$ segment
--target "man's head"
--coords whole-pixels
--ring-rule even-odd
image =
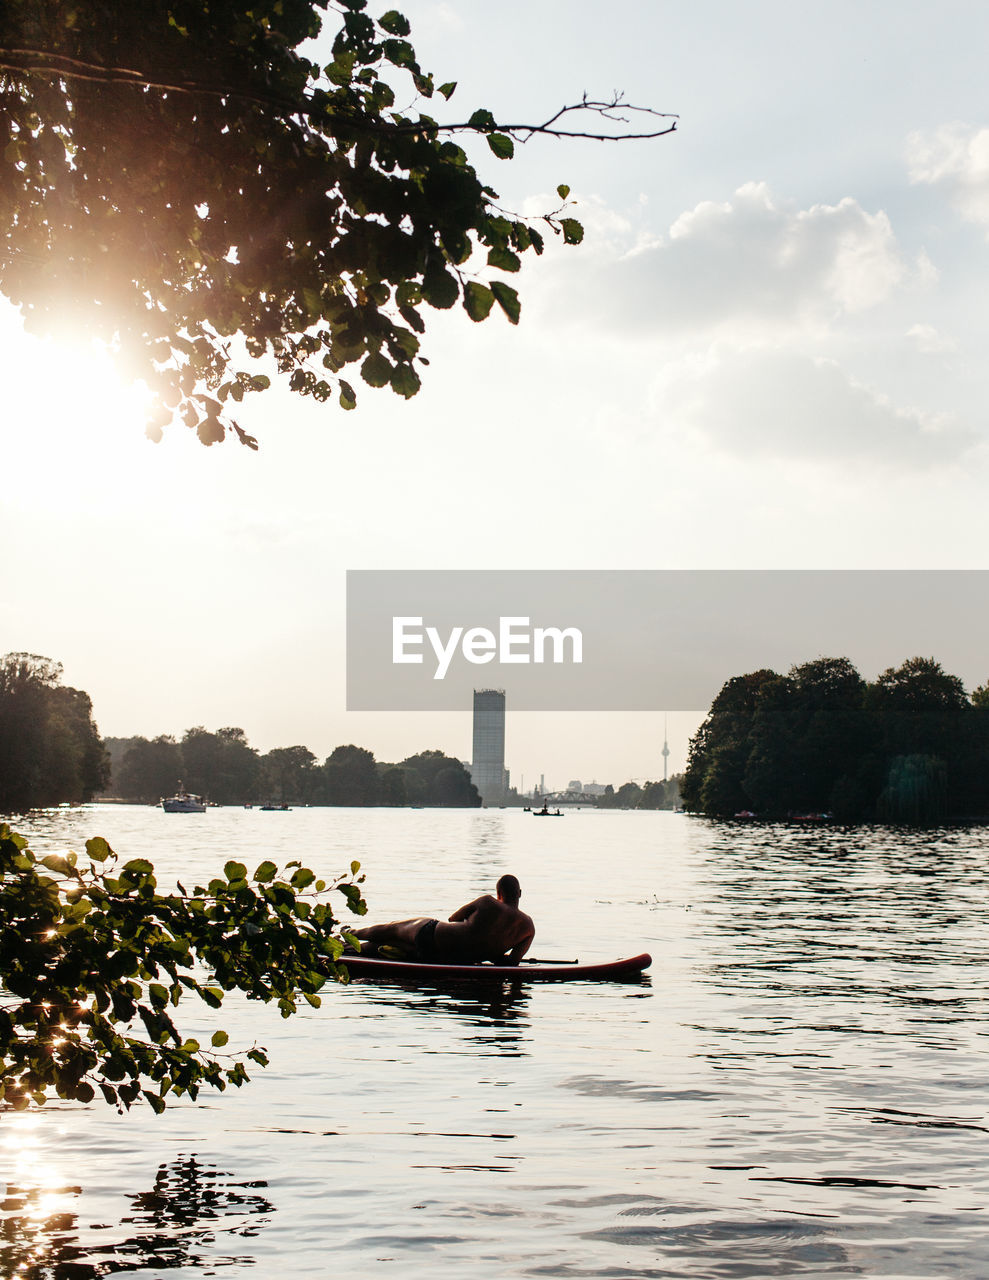
[[[514,875],[506,874],[499,878],[496,887],[497,895],[500,900],[514,906],[518,904],[521,894],[521,888],[518,880]]]

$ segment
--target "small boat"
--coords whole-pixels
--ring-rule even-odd
[[[261,811],[277,811],[281,812],[286,811],[291,811],[290,806],[286,803],[278,804],[268,803],[260,806]]]
[[[363,980],[431,983],[453,981],[485,982],[492,981],[533,982],[588,981],[637,981],[651,964],[651,957],[647,952],[635,956],[604,962],[581,963],[577,962],[548,963],[544,961],[523,962],[519,965],[427,963],[343,954],[335,964],[346,969],[350,978]]]
[[[165,813],[204,813],[207,807],[206,803],[200,795],[190,793],[180,789],[175,795],[161,800],[161,806]]]
[[[564,816],[559,808],[554,811],[550,811],[545,807],[540,810],[532,810],[533,816]]]

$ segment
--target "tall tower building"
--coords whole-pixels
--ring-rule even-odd
[[[486,689],[473,691],[473,739],[471,777],[485,804],[503,804],[508,787],[508,777],[505,766],[505,694],[503,690]]]

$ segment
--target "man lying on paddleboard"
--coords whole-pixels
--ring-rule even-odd
[[[522,890],[515,875],[506,874],[499,879],[496,886],[497,897],[483,895],[459,908],[445,922],[431,917],[420,917],[371,926],[353,931],[362,944],[361,955],[376,956],[386,947],[400,953],[401,958],[424,963],[447,963],[468,964],[488,961],[503,965],[517,965],[530,946],[535,934],[533,920],[518,908]]]

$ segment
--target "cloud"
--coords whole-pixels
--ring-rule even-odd
[[[960,123],[951,123],[934,130],[911,133],[907,139],[909,176],[913,183],[945,188],[952,202],[966,220],[986,228],[989,236],[989,128],[980,129]]]
[[[776,198],[765,183],[747,183],[725,201],[704,201],[679,214],[660,237],[639,210],[617,213],[602,203],[583,201],[577,211],[588,233],[577,254],[555,253],[540,286],[539,319],[550,324],[556,349],[565,328],[567,349],[586,349],[588,363],[606,358],[619,396],[629,386],[641,389],[641,417],[627,404],[623,407],[644,437],[659,431],[666,448],[676,436],[689,450],[691,440],[740,460],[814,461],[908,472],[954,464],[980,441],[960,413],[939,411],[948,401],[931,362],[917,358],[951,351],[953,343],[929,324],[914,323],[918,289],[933,285],[938,275],[925,256],[907,257],[885,212],[868,210],[854,197],[805,207]]]
[[[431,25],[436,28],[454,32],[460,32],[464,30],[465,26],[464,18],[453,5],[446,3],[439,3],[431,6],[426,10],[425,20],[420,22],[417,31],[424,26]]]
[[[887,300],[904,283],[926,274],[923,264],[911,264],[904,258],[885,212],[869,212],[850,196],[833,205],[820,204],[804,209],[776,200],[765,183],[748,183],[725,202],[705,201],[677,216],[664,237],[635,236],[631,226],[600,208],[582,206],[578,213],[588,226],[587,303],[608,326],[681,336],[685,334],[732,335],[741,340],[759,340],[797,327],[810,331],[828,327],[841,317],[861,312]],[[569,285],[573,284],[573,265],[568,263]]]
[[[958,345],[955,339],[940,333],[931,325],[918,323],[912,326],[906,333],[906,337],[914,342],[918,351],[924,354],[941,354],[956,350]]]
[[[784,350],[711,350],[706,361],[668,379],[659,396],[657,408],[667,420],[699,433],[726,452],[742,458],[778,457],[865,462],[900,470],[954,463],[976,442],[972,433],[947,421],[915,409],[897,407],[888,398],[852,379],[833,361]]]

